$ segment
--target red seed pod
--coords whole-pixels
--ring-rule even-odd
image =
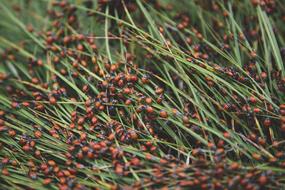
[[[2,170],[2,174],[5,176],[9,176],[10,174],[7,168],[3,168]]]
[[[258,6],[260,4],[260,0],[251,0],[252,5],[254,6]]]
[[[131,89],[129,88],[124,88],[123,92],[125,93],[123,94],[130,94],[131,93]]]
[[[35,155],[38,159],[41,155],[41,152],[38,150],[35,151]]]
[[[271,159],[270,157],[268,161],[271,163],[275,163],[279,160],[275,157],[271,157]]]
[[[252,156],[254,159],[259,161],[263,158],[262,157],[260,154],[254,153],[253,152]]]
[[[224,132],[223,136],[226,138],[230,138],[230,133],[228,132]]]
[[[132,100],[131,99],[127,99],[125,102],[126,105],[131,105],[132,104]]]
[[[12,102],[11,105],[12,109],[13,107],[14,109],[19,107],[19,103],[15,102]]]
[[[266,140],[263,138],[259,137],[258,139],[258,143],[263,146],[266,144]]]
[[[137,140],[138,136],[136,132],[132,130],[128,133],[130,134],[130,138],[133,140]]]
[[[220,155],[221,154],[223,154],[225,150],[223,149],[225,148],[218,148],[216,152],[216,153]]]
[[[30,105],[30,103],[28,102],[24,102],[21,104],[25,107],[29,107]]]
[[[16,162],[18,161],[14,160],[12,162],[11,160],[11,165],[15,167],[19,164]]]
[[[102,104],[99,108],[100,111],[103,111],[105,108],[104,104],[103,106]]]
[[[249,99],[250,102],[254,104],[257,102],[256,98],[253,96],[252,95]]]
[[[52,96],[49,98],[49,100],[50,104],[55,105],[57,102],[56,98]]]
[[[156,101],[158,104],[162,103],[163,99],[163,96],[159,96],[156,100]]]
[[[136,166],[140,165],[140,160],[139,159],[135,157],[136,158],[132,158],[130,162],[131,162],[132,165]]]
[[[89,88],[88,85],[84,85],[82,88],[82,91],[86,93],[87,92]]]
[[[115,168],[115,173],[119,175],[122,175],[124,170],[123,171],[123,166],[119,164],[117,164]]]
[[[137,75],[131,75],[131,81],[134,83],[138,81],[138,79]]]
[[[189,117],[185,116],[183,116],[182,120],[184,124],[189,124],[190,122],[190,121]]]
[[[81,117],[79,118],[77,123],[79,124],[77,125],[81,125],[85,122],[85,118],[83,117]]]
[[[10,160],[9,158],[3,158],[1,163],[4,164],[8,164]]]
[[[86,140],[86,139],[88,135],[85,133],[81,133],[80,138],[81,141]]]
[[[265,175],[261,175],[258,179],[259,184],[262,185],[262,186],[267,184],[268,180],[268,179]]]
[[[86,110],[86,111],[87,114],[94,113],[92,112],[93,108],[91,107],[87,107]],[[92,117],[93,114],[90,116]]]
[[[148,77],[142,77],[141,81],[142,81],[143,84],[145,84],[149,83],[149,81]]]
[[[115,135],[116,134],[112,133],[106,138],[110,141],[114,140],[115,136]]]
[[[40,58],[37,62],[38,67],[39,66],[43,66],[43,62]]]
[[[180,186],[185,187],[189,186],[193,186],[194,184],[194,182],[189,180],[190,181],[186,180],[183,180],[179,182]]]
[[[82,152],[87,153],[89,151],[89,147],[87,146],[83,146],[85,147],[82,147],[81,151],[82,149]]]
[[[76,128],[75,127],[75,124],[73,123],[71,123],[69,127],[72,129]]]
[[[39,82],[39,80],[38,79],[34,77],[35,78],[32,78],[31,82],[34,84],[38,84]]]
[[[96,143],[97,144],[95,144],[92,146],[93,150],[100,150],[101,149],[101,145]]]
[[[161,111],[159,115],[161,116],[159,117],[166,118],[168,117],[168,113],[165,111]]]
[[[29,144],[32,148],[35,147],[35,141],[33,140],[32,141],[31,140]]]
[[[240,167],[239,163],[235,162],[233,162],[230,166],[231,171],[232,170],[236,170],[240,168]]]
[[[152,160],[153,157],[152,156],[150,153],[146,153],[145,156],[146,160]]]
[[[88,151],[87,153],[87,157],[90,159],[94,159],[95,157],[94,153],[92,151]]]
[[[57,165],[56,164],[54,160],[48,160],[47,164],[48,162],[48,166],[49,165],[53,167]]]
[[[29,144],[27,144],[23,146],[22,149],[26,152],[27,152],[31,149],[30,148]]]
[[[11,128],[8,132],[9,136],[11,137],[15,137],[16,135],[16,131],[12,129]]]
[[[155,93],[159,95],[163,93],[165,91],[161,88],[156,88]]]
[[[124,82],[121,78],[117,83],[119,87],[123,87],[124,83]]]
[[[151,113],[155,112],[154,111],[153,107],[149,106],[147,106],[146,109],[147,113],[151,114]]]
[[[78,44],[77,47],[78,52],[79,51],[83,51],[84,50],[84,46],[82,44]]]
[[[112,64],[110,67],[110,71],[113,72],[114,72],[118,69],[118,65],[116,64]]]
[[[34,132],[35,139],[36,138],[40,138],[42,136],[42,132],[38,130]]]
[[[5,114],[6,113],[2,110],[0,110],[0,116],[4,116]],[[0,120],[1,120],[1,119],[0,118]]]
[[[47,178],[43,180],[43,185],[49,185],[52,181],[52,179],[51,178]]]
[[[147,104],[151,104],[152,103],[152,99],[149,97],[145,99],[145,101]]]
[[[255,113],[260,113],[262,111],[258,108],[254,108],[253,111]]]
[[[267,77],[267,73],[265,72],[261,72],[261,75],[260,75],[262,79],[266,79]]]
[[[91,120],[92,124],[96,124],[98,121],[97,117],[93,116]]]

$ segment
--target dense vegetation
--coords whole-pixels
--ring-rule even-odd
[[[274,189],[285,189],[285,38],[285,2],[280,0],[89,0],[0,0],[0,190],[21,189],[47,190],[52,189],[68,190],[105,189],[243,189],[249,190]]]

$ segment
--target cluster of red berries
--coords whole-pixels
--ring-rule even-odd
[[[129,44],[130,39],[137,37],[116,22],[111,22],[110,33],[105,37],[118,36],[125,51],[118,57],[116,44],[109,50],[112,55],[105,56],[102,52],[106,45],[93,33],[87,34],[80,19],[81,7],[64,0],[52,2],[52,7],[47,13],[51,22],[51,26],[38,31],[29,24],[25,29],[38,38],[44,48],[31,57],[25,57],[18,48],[7,48],[2,54],[1,64],[22,62],[27,73],[19,78],[7,72],[0,72],[1,94],[7,98],[0,105],[0,139],[1,159],[0,168],[3,176],[8,177],[19,173],[47,188],[57,188],[61,190],[72,190],[97,189],[102,185],[107,189],[177,188],[210,189],[237,189],[256,190],[277,187],[284,183],[281,172],[249,167],[249,157],[252,164],[262,164],[285,170],[285,152],[283,139],[285,135],[285,107],[284,102],[285,80],[275,61],[271,71],[259,66],[258,51],[248,50],[241,47],[245,60],[241,67],[229,66],[225,60],[224,54],[237,53],[233,48],[233,40],[253,44],[261,42],[262,38],[256,17],[244,18],[245,28],[244,33],[233,34],[223,27],[230,15],[215,1],[209,5],[202,1],[197,3],[206,11],[213,10],[226,21],[213,18],[209,24],[216,28],[222,40],[220,54],[205,39],[207,37],[194,18],[185,13],[179,13],[172,18],[177,22],[172,28],[169,23],[162,23],[158,28],[159,34],[165,39],[162,49],[169,53],[159,57],[140,43]],[[131,15],[140,11],[135,1],[107,0],[98,0],[98,10],[105,13],[107,9],[112,16],[125,17],[124,10],[128,9]],[[277,8],[275,1],[252,1],[253,6],[260,6],[270,14]],[[183,62],[177,64],[168,48],[176,43],[181,50]],[[85,1],[85,10],[89,18],[95,17],[93,1]],[[147,0],[148,5],[164,10],[172,10],[171,6],[164,6],[157,1]],[[268,96],[259,92],[263,89],[253,91],[257,86],[270,90]],[[253,148],[242,151],[235,150],[235,146],[244,146],[246,144]],[[239,85],[248,87],[244,96],[236,89]],[[30,49],[31,44],[27,42],[20,42],[18,47]],[[142,54],[134,54],[132,47],[137,45]],[[150,65],[164,59],[169,65],[162,64]],[[274,78],[274,92],[268,88]],[[151,64],[144,66],[138,56],[143,56],[143,61]],[[123,32],[113,31],[114,26],[124,30]],[[234,85],[230,89],[224,81]],[[209,75],[210,71],[217,76]],[[36,189],[24,186],[25,189]],[[249,27],[248,22],[254,22]],[[165,74],[166,68],[171,68]],[[25,168],[20,172],[19,167]],[[196,103],[201,102],[202,107]],[[241,144],[236,145],[235,140]]]

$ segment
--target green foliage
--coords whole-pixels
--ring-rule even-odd
[[[0,0],[0,52],[2,56],[0,63],[0,155],[1,162],[0,189],[98,189],[154,188],[234,189],[284,189],[285,155],[284,145],[285,129],[285,73],[284,66],[285,48],[284,5],[279,1],[246,1],[221,0],[205,1],[183,0],[179,1],[157,0],[90,0],[57,1],[49,0]]]

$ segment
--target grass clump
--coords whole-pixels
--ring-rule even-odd
[[[285,126],[285,72],[284,68],[285,46],[285,8],[280,0],[205,1],[183,0],[179,1],[161,0],[18,0],[0,1],[0,150],[0,189],[58,189],[62,190],[105,189],[245,189],[282,189],[285,185],[285,152],[284,148]]]

